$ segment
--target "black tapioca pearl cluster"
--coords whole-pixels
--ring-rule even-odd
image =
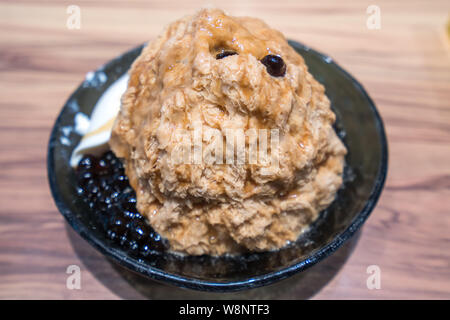
[[[97,220],[104,230],[108,238],[114,242],[122,246],[134,254],[138,255],[145,256],[154,251],[163,251],[168,248],[166,241],[159,236],[151,227],[146,220],[138,211],[136,207],[136,198],[133,190],[130,186],[121,161],[110,150],[100,157],[96,157],[91,155],[86,155],[81,159],[77,168],[78,188],[78,192],[88,204],[97,214]]]
[[[121,192],[123,192],[129,186],[127,177],[125,174],[123,166],[120,160],[116,158],[112,152],[107,152],[99,158],[89,155],[84,156],[80,161],[77,168],[78,186],[78,192],[84,195],[90,206],[90,207],[99,211],[105,211],[108,209],[108,205],[112,205],[117,199]],[[127,182],[126,187],[120,180],[126,180]]]

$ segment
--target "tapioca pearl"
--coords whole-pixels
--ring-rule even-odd
[[[286,71],[286,65],[284,61],[280,56],[274,55],[266,55],[261,61],[266,67],[267,72],[272,76],[275,77],[282,77],[285,75]]]
[[[235,55],[239,54],[237,52],[230,50],[224,50],[216,54],[216,59],[219,60],[229,56]]]

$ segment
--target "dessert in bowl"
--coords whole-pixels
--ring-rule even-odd
[[[83,224],[82,234],[102,250],[126,266],[157,279],[201,289],[235,289],[259,285],[285,277],[313,263],[333,250],[361,224],[370,212],[381,190],[385,175],[386,147],[381,121],[372,103],[363,90],[344,72],[337,68],[333,71],[341,74],[343,91],[354,89],[347,96],[363,100],[368,109],[358,112],[374,117],[364,130],[372,130],[368,138],[377,137],[376,155],[366,169],[355,165],[351,144],[338,138],[354,130],[352,120],[337,122],[324,88],[310,72],[299,50],[308,55],[310,51],[298,45],[292,47],[281,34],[257,19],[229,17],[219,10],[203,10],[168,26],[160,37],[124,58],[128,65],[117,68],[117,60],[106,66],[117,80],[133,62],[126,88],[117,116],[104,116],[94,108],[90,126],[78,146],[71,145],[72,175],[78,178],[78,187],[68,191],[97,218],[86,216],[75,218],[91,220],[93,227],[68,218],[70,210],[60,195],[55,196],[58,206],[76,229]],[[55,176],[55,140],[62,123],[59,119],[52,135],[49,152],[49,175],[54,195],[57,183]],[[329,65],[330,61],[317,54],[313,58]],[[350,196],[361,196],[355,203],[347,204]],[[354,146],[362,147],[360,138]],[[104,90],[108,83],[97,86]],[[355,190],[359,183],[361,195]],[[67,169],[69,161],[60,167]]]

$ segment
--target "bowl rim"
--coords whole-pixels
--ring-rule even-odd
[[[294,49],[309,51],[318,56],[324,63],[332,64],[346,77],[351,81],[356,90],[360,91],[368,102],[370,108],[374,115],[375,125],[381,146],[381,159],[374,184],[369,197],[364,207],[355,217],[349,226],[326,245],[299,262],[283,269],[243,280],[226,282],[217,282],[188,277],[169,273],[138,261],[107,245],[90,232],[88,227],[82,223],[72,212],[64,202],[57,188],[56,177],[54,173],[54,160],[53,156],[56,141],[57,129],[65,108],[61,110],[52,128],[49,140],[47,156],[47,174],[52,195],[56,206],[67,222],[81,237],[107,257],[127,269],[155,280],[177,286],[202,291],[225,292],[237,291],[259,287],[284,279],[296,273],[303,271],[319,262],[333,253],[355,234],[367,219],[373,210],[381,194],[386,178],[388,166],[388,144],[382,119],[373,101],[364,88],[354,77],[335,62],[331,57],[298,42],[293,40],[287,40]],[[130,50],[104,64],[104,68],[121,58],[128,53],[143,47],[142,45]],[[69,97],[64,106],[82,89],[81,84]]]

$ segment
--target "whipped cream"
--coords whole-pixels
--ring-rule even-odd
[[[83,137],[72,153],[70,164],[72,167],[76,167],[81,159],[85,154],[90,154],[98,156],[109,148],[108,144],[111,134],[112,127],[116,117],[120,109],[122,95],[126,91],[129,78],[128,72],[114,82],[103,94],[97,102],[92,113],[88,124],[84,124],[87,128],[84,133]]]

